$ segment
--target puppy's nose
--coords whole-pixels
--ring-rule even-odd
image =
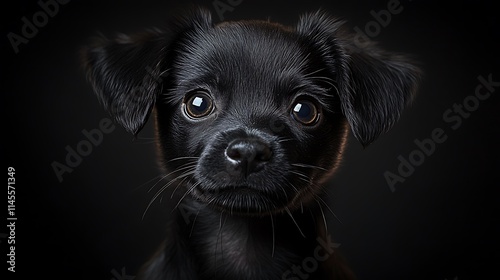
[[[272,151],[269,145],[257,139],[239,139],[231,142],[226,149],[225,152],[226,159],[235,167],[235,170],[241,172],[246,176],[251,173],[259,171],[272,157]]]

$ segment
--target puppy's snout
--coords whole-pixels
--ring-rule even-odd
[[[262,169],[265,164],[272,158],[272,151],[269,145],[258,139],[239,139],[231,142],[226,149],[225,152],[226,159],[235,170],[242,173],[246,176],[253,172],[256,172]]]

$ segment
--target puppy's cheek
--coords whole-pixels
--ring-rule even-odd
[[[224,157],[222,153],[218,153],[209,148],[205,151],[202,152],[197,164],[195,172],[195,178],[200,186],[213,189],[230,184],[230,176],[228,176],[228,172],[224,165],[225,161]]]

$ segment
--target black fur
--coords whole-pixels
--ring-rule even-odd
[[[102,104],[117,121],[133,134],[138,134],[154,107],[161,162],[169,180],[159,192],[172,185],[179,202],[175,218],[169,223],[169,235],[158,254],[145,266],[141,278],[146,279],[304,279],[295,269],[314,253],[315,248],[330,238],[324,220],[324,191],[322,186],[339,164],[349,127],[362,145],[366,146],[391,127],[414,94],[419,73],[418,69],[403,57],[385,52],[373,45],[356,46],[343,22],[336,20],[321,12],[303,15],[295,28],[265,21],[249,21],[213,23],[209,12],[199,9],[171,23],[165,30],[154,30],[136,37],[120,36],[115,39],[101,39],[83,51],[88,75]],[[317,261],[319,267],[307,273],[308,279],[353,279],[352,274],[335,252],[327,260]],[[310,124],[298,122],[291,112],[299,102],[305,108],[316,108],[319,114],[302,114],[316,116]],[[192,95],[205,104],[213,104],[202,118],[194,117],[187,111]]]

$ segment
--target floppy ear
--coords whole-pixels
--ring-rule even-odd
[[[403,56],[383,51],[372,43],[366,42],[361,45],[355,40],[352,33],[346,32],[344,22],[331,18],[323,12],[319,11],[301,17],[297,26],[297,32],[303,36],[318,52],[329,71],[337,83],[342,110],[352,129],[354,135],[364,147],[374,141],[380,134],[389,130],[398,119],[403,109],[414,98],[420,74],[420,70],[411,62]]]
[[[198,9],[184,13],[182,18],[175,19],[163,30],[154,30],[132,36],[120,35],[113,39],[109,39],[102,37],[97,39],[90,46],[83,48],[81,53],[85,69],[99,100],[114,119],[128,131],[136,135],[146,122],[158,96],[162,91],[163,80],[168,74],[168,56],[175,48],[176,43],[182,35],[189,32],[203,29],[212,25],[210,13],[206,10]]]

